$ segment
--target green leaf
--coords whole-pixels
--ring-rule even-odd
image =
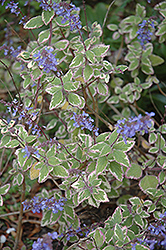
[[[113,152],[113,156],[116,162],[117,162],[123,165],[123,166],[130,167],[130,163],[128,157],[127,156],[123,151],[119,150],[114,150]]]
[[[26,137],[25,140],[27,143],[30,143],[34,141],[35,139],[36,141],[37,136],[35,135],[30,135]]]
[[[118,142],[117,142],[114,144],[112,148],[116,150],[120,150],[124,152],[130,151],[133,146],[134,146],[135,142],[133,141],[127,141],[127,145],[124,141],[120,141]]]
[[[145,247],[147,246],[137,244],[136,246],[136,250],[149,250],[149,247]]]
[[[149,143],[151,144],[155,143],[157,139],[157,135],[154,133],[150,133],[149,138]]]
[[[61,215],[61,211],[58,211],[58,213],[54,213],[52,212],[50,220],[50,223],[48,224],[52,224],[51,225],[56,223],[59,219]]]
[[[88,50],[84,53],[86,53],[86,56],[89,61],[94,64],[96,60],[95,55],[92,51]]]
[[[129,68],[127,66],[123,65],[119,65],[115,68],[114,73],[118,73],[118,74],[123,72],[127,70]]]
[[[105,133],[101,133],[96,139],[97,144],[98,142],[102,142],[107,140],[109,138],[110,134],[109,132],[103,132]]]
[[[130,63],[128,70],[131,71],[135,69],[139,66],[139,60],[137,58],[133,58]]]
[[[82,63],[83,65],[84,60],[85,60],[82,54],[80,54],[75,57],[74,58],[71,63],[69,67],[72,68],[79,67]]]
[[[91,79],[93,75],[93,71],[92,67],[88,64],[87,64],[84,69],[83,72],[83,76],[86,83],[89,79]]]
[[[83,181],[81,177],[76,181],[71,185],[71,186],[76,189],[81,189],[85,187],[85,183]]]
[[[42,16],[37,16],[32,18],[24,25],[24,29],[33,29],[38,28],[42,26],[44,25],[42,24],[44,24],[42,20]]]
[[[139,184],[140,187],[142,191],[145,191],[150,188],[155,188],[153,189],[157,188],[158,184],[158,180],[156,176],[148,175],[147,175],[143,178],[142,178]]]
[[[110,245],[111,246],[107,246],[102,250],[115,250],[116,248],[115,247]]]
[[[111,218],[110,216],[105,222],[106,226],[108,224],[110,228],[113,228],[116,224],[120,224],[122,221],[122,213],[120,208],[118,207],[117,207],[114,212]]]
[[[114,144],[118,137],[117,129],[115,129],[110,135],[109,139],[108,140],[108,141],[110,145],[110,146]]]
[[[85,189],[87,190],[83,190],[79,192],[78,200],[79,204],[83,202],[83,201],[88,199],[91,195],[90,191],[88,190],[90,189]]]
[[[144,73],[148,75],[154,74],[154,71],[152,67],[150,66],[152,65],[148,65],[142,64],[141,68]]]
[[[137,4],[136,7],[136,15],[140,16],[140,17],[144,18],[146,14],[146,10],[145,7],[139,4]]]
[[[135,163],[131,163],[131,167],[128,169],[127,169],[126,173],[126,177],[132,179],[139,179],[142,175],[142,170],[140,165]]]
[[[19,186],[23,183],[24,178],[23,174],[19,173],[16,178],[17,178],[17,182]]]
[[[59,50],[64,50],[68,47],[69,43],[69,41],[65,39],[61,40],[55,43],[55,47]]]
[[[46,210],[45,212],[44,210],[43,216],[41,222],[41,226],[43,226],[43,227],[49,224],[50,224],[50,220],[52,212],[52,210]]]
[[[32,82],[32,80],[30,76],[26,76],[26,77],[23,82],[23,88],[26,89]]]
[[[3,199],[1,195],[0,196],[0,206],[3,206]]]
[[[163,184],[166,178],[164,171],[161,171],[158,176],[158,177],[160,184]]]
[[[157,55],[152,54],[152,55],[149,56],[149,58],[152,64],[152,66],[157,66],[163,63],[164,63],[164,59]]]
[[[113,72],[114,68],[112,64],[109,62],[105,60],[104,59],[103,64],[105,69],[111,72]]]
[[[3,146],[7,146],[5,145],[10,142],[11,138],[9,135],[4,135],[1,140],[0,144],[0,148],[5,147]]]
[[[51,157],[48,159],[48,163],[52,166],[56,166],[60,164],[62,162],[58,159],[60,158],[55,157]]]
[[[124,180],[123,179],[123,169],[121,165],[121,164],[118,163],[114,161],[112,161],[108,166],[108,168],[111,173],[114,177],[120,181]]]
[[[105,144],[101,151],[100,156],[100,157],[102,156],[109,155],[107,154],[111,153],[112,150],[110,146],[106,144]]]
[[[64,86],[65,91],[69,91],[68,92],[72,91],[76,91],[78,89],[79,85],[79,83],[75,82],[66,82],[65,81]]]
[[[147,212],[149,212],[150,213],[155,211],[156,209],[156,208],[155,204],[150,204],[152,205],[148,206]]]
[[[141,227],[142,229],[144,227],[144,223],[143,220],[139,214],[136,214],[134,217],[134,219],[135,223]]]
[[[166,208],[166,198],[163,197],[161,200],[161,204]]]
[[[55,14],[55,12],[52,8],[52,10],[43,10],[42,15],[42,19],[45,25],[48,25],[51,21],[53,18]]]
[[[90,151],[95,152],[100,152],[105,145],[107,145],[107,144],[103,142],[98,142],[100,143],[97,143],[90,148]]]
[[[54,119],[53,119],[47,124],[46,129],[47,130],[53,129],[56,125],[58,121],[56,118]]]
[[[57,108],[62,102],[63,100],[63,95],[61,90],[58,91],[52,96],[50,104],[50,108],[49,106],[50,110]]]
[[[40,168],[39,177],[39,183],[41,183],[45,181],[48,176],[50,172],[50,168],[46,165],[43,165],[41,169]]]
[[[128,200],[130,201],[132,205],[136,205],[140,206],[141,205],[141,201],[140,201],[139,197],[133,197]]]
[[[116,224],[114,230],[114,232],[115,236],[119,239],[117,240],[123,241],[124,239],[124,235],[122,230],[119,224]]]
[[[99,82],[97,86],[97,90],[100,95],[106,96],[108,93],[108,86],[104,83]]]
[[[160,25],[158,30],[155,35],[160,36],[165,34],[166,32],[166,24],[162,25]]]
[[[97,228],[95,231],[94,236],[95,242],[98,248],[102,246],[105,240],[105,238],[104,233],[105,235],[104,230],[103,228]]]
[[[107,27],[109,30],[114,31],[118,30],[118,26],[115,24],[108,24]]]
[[[65,168],[64,166],[59,165],[53,168],[53,174],[57,177],[63,177],[67,178],[68,176],[68,172]]]
[[[108,163],[107,157],[106,156],[102,156],[104,157],[100,157],[97,161],[96,168],[96,175],[98,175],[98,174],[103,172],[106,167]]]
[[[10,184],[7,184],[1,187],[0,188],[0,195],[4,195],[8,192],[10,188]]]
[[[14,148],[18,147],[20,143],[19,142],[18,140],[14,139],[10,141],[4,146],[7,148]]]
[[[41,43],[45,43],[47,40],[48,42],[48,40],[50,37],[50,30],[43,30],[45,31],[41,31],[38,36],[38,42]]]
[[[109,45],[97,44],[99,45],[95,45],[91,50],[95,55],[97,57],[104,57],[106,54],[110,46]]]
[[[96,192],[92,192],[94,193],[92,194],[94,199],[97,201],[104,202],[109,202],[109,200],[107,196],[107,195],[104,190],[98,188],[97,190],[96,188]]]
[[[82,102],[79,96],[80,95],[78,95],[74,93],[70,93],[68,96],[68,100],[71,105],[74,106],[79,107],[80,106]]]

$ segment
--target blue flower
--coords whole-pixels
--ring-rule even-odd
[[[71,31],[81,29],[82,27],[79,17],[78,13],[80,10],[80,8],[77,8],[74,4],[63,1],[59,3],[54,3],[56,2],[50,3],[49,1],[41,0],[37,0],[37,2],[39,2],[41,7],[46,11],[49,10],[49,11],[54,10],[57,16],[58,16],[62,17],[62,21],[60,22],[65,23],[67,20],[69,23]]]
[[[13,13],[17,15],[17,17],[20,12],[20,10],[18,10],[18,3],[13,2],[15,1],[9,1],[11,2],[7,4],[5,8],[8,9],[8,7],[11,11],[11,13]],[[4,0],[3,2],[2,6],[4,4]]]
[[[46,209],[51,210],[52,210],[53,213],[57,213],[63,211],[64,204],[65,203],[63,202],[67,200],[63,198],[61,198],[58,200],[57,201],[54,197],[50,198],[40,198],[37,196],[36,196],[31,199],[33,200],[27,201],[27,200],[23,202],[22,203],[24,207],[23,209],[26,210],[31,208],[33,213],[40,213],[40,211],[42,211]]]
[[[144,117],[142,117],[141,113],[138,117],[134,117],[127,119],[129,120],[123,119],[118,121],[116,125],[117,128],[118,126],[117,133],[121,134],[126,144],[127,142],[126,138],[132,138],[134,135],[135,137],[136,132],[140,132],[142,134],[144,130],[146,134],[147,132],[148,134],[148,129],[150,128],[152,124],[150,123],[152,122],[151,117],[155,115],[155,113],[153,112],[150,113],[146,112],[146,116]]]
[[[55,50],[52,48],[47,48],[47,47],[42,50],[43,51],[37,51],[39,52],[33,55],[34,61],[36,61],[38,63],[39,67],[42,66],[44,70],[45,71],[47,72],[45,73],[49,73],[51,70],[56,71],[57,71],[57,67],[56,67],[58,63],[56,58],[56,54],[51,53]]]
[[[21,150],[21,152],[25,152],[24,157],[23,155],[24,158],[27,157],[29,158],[30,154],[29,150],[27,146],[25,146],[25,148]]]
[[[137,30],[138,37],[137,37],[139,41],[140,39],[140,43],[143,48],[144,49],[145,49],[145,45],[146,43],[151,41],[151,38],[153,34],[151,31],[151,28],[155,29],[153,28],[155,28],[154,24],[154,20],[153,22],[150,18],[149,20],[143,20],[142,23],[139,24],[140,27],[138,31]]]
[[[76,128],[81,127],[82,131],[84,129],[88,129],[89,131],[93,131],[96,137],[97,136],[99,135],[98,130],[99,130],[98,128],[94,128],[94,125],[91,123],[95,121],[90,117],[89,118],[89,114],[88,114],[83,111],[83,113],[81,114],[77,114],[74,112],[73,111],[73,116],[69,119],[74,120],[74,122],[73,126],[78,127]]]

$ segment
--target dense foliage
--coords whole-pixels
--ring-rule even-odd
[[[0,238],[0,243],[3,250],[16,249],[50,250],[55,249],[94,249],[112,250],[121,249],[166,249],[166,136],[166,100],[164,51],[166,51],[166,2],[143,1],[134,5],[135,9],[129,10],[133,5],[133,1],[112,1],[110,5],[102,3],[97,4],[94,9],[84,3],[78,7],[69,1],[53,0],[39,0],[19,2],[3,0],[0,7],[20,20],[20,26],[16,25],[18,31],[14,31],[14,27],[8,22],[3,38],[5,42],[0,48],[1,55],[0,68],[2,91],[6,89],[8,93],[0,100],[1,106],[0,128],[1,132],[0,148],[2,152],[0,170],[1,177],[0,188],[0,204],[2,208],[2,217],[8,216],[3,209],[6,201],[16,187],[20,195],[20,202],[17,207],[19,214],[17,227],[5,232]],[[30,248],[25,244],[19,249],[22,221],[23,215],[30,211],[39,215],[42,211],[41,226],[53,228],[46,234],[42,235],[32,243]],[[92,208],[100,210],[103,203],[111,207],[112,211],[98,221],[86,224],[81,220],[78,207],[85,210]],[[36,182],[43,184],[49,180],[53,183],[53,188],[43,188],[31,198],[28,193]],[[16,232],[14,244],[8,242],[7,237],[14,229]],[[96,13],[101,10],[102,20]],[[58,224],[57,230],[53,230],[54,224]],[[27,15],[23,14],[22,10],[27,11]],[[110,205],[114,200],[114,208]],[[20,32],[25,35],[20,37]],[[7,159],[6,165],[3,159]],[[98,19],[93,21],[94,16]]]

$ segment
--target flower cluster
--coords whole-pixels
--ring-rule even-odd
[[[163,248],[161,249],[166,249],[166,212],[163,212],[165,213],[160,215],[160,219],[149,225],[149,226],[145,233],[146,233],[143,238],[144,239],[138,239],[140,238],[136,239],[142,244],[149,247],[150,250],[158,249],[158,247]],[[136,248],[137,243],[136,243],[132,245],[132,250],[135,250]]]
[[[31,209],[33,213],[40,213],[40,210],[42,210],[42,211],[46,209],[48,210],[52,210],[53,213],[58,213],[58,211],[63,211],[64,203],[66,200],[65,198],[61,198],[58,200],[57,201],[54,197],[50,198],[44,198],[36,196],[29,201],[26,200],[23,202],[22,203],[24,207],[23,209],[25,210],[27,209]]]
[[[47,48],[47,47],[42,50],[43,51],[37,51],[39,52],[33,55],[34,59],[34,61],[38,62],[39,67],[42,66],[44,70],[45,71],[47,72],[45,73],[49,73],[51,70],[56,71],[57,71],[57,67],[56,67],[58,63],[57,64],[56,54],[54,54],[52,53],[54,49],[52,48]]]
[[[35,156],[39,158],[40,158],[39,150],[37,149],[32,148],[34,147],[28,146],[26,144],[25,148],[23,148],[21,152],[25,153],[23,157],[26,158],[24,157],[28,157],[29,158],[31,154],[37,155]]]
[[[52,250],[52,240],[60,240],[65,237],[67,241],[70,241],[70,238],[75,236],[76,235],[80,237],[87,237],[88,234],[95,229],[97,225],[94,224],[89,227],[87,227],[84,223],[83,228],[79,227],[75,230],[74,230],[71,225],[67,230],[66,228],[66,233],[64,233],[58,234],[56,231],[51,233],[49,231],[46,236],[45,234],[43,237],[44,238],[38,238],[38,240],[34,242],[32,246],[32,250]]]
[[[12,46],[8,47],[7,45],[3,45],[4,51],[4,55],[9,55],[9,54],[13,57],[15,58],[20,54],[21,50],[21,46],[18,46],[17,49],[13,49],[15,48]]]
[[[34,121],[38,113],[39,112],[32,112],[33,108],[31,107],[25,107],[25,109],[24,110],[21,103],[20,105],[16,99],[14,99],[11,103],[7,102],[7,104],[5,101],[1,100],[0,102],[7,106],[7,111],[11,113],[13,117],[16,117],[17,113],[18,115],[18,121],[22,121],[20,120],[25,119],[25,123],[27,124],[29,129],[31,129],[33,135],[37,135],[40,136],[40,128]]]
[[[48,235],[46,235],[42,238],[38,238],[36,242],[35,240],[32,246],[32,250],[53,250],[52,241],[51,237],[47,234]]]
[[[80,8],[77,8],[74,4],[65,2],[65,1],[58,3],[52,2],[54,3],[48,3],[48,1],[42,0],[37,0],[37,2],[39,2],[41,7],[46,11],[48,10],[50,11],[53,9],[55,11],[56,15],[62,17],[62,23],[64,23],[68,20],[71,30],[72,31],[76,29],[77,30],[82,28],[78,13],[79,13]]]
[[[120,133],[122,136],[125,142],[126,143],[127,143],[126,139],[129,137],[130,138],[134,136],[135,136],[136,132],[140,132],[142,134],[145,130],[145,133],[148,133],[148,128],[150,128],[152,124],[152,122],[151,117],[155,115],[155,113],[153,112],[150,113],[146,112],[146,116],[144,118],[141,114],[137,117],[132,117],[127,120],[125,119],[120,120],[117,122],[116,127],[118,127],[117,133]]]
[[[11,2],[7,4],[5,8],[8,9],[9,8],[11,12],[12,13],[16,14],[18,16],[19,13],[20,15],[20,10],[18,8],[18,3],[13,2],[15,1],[9,1]],[[4,4],[4,0],[3,2],[2,6]]]
[[[137,37],[140,41],[140,43],[143,48],[144,50],[145,48],[145,44],[151,40],[151,36],[154,34],[151,32],[151,28],[155,29],[153,28],[155,28],[154,24],[154,20],[153,22],[150,18],[149,20],[143,20],[142,23],[139,24],[140,27],[138,31],[137,30],[138,37]]]
[[[58,3],[56,6],[55,12],[56,14],[57,15],[62,17],[62,23],[66,23],[64,22],[69,21],[69,23],[71,31],[75,30],[76,29],[80,29],[82,28],[81,23],[79,17],[80,16],[76,13],[79,12],[79,8],[75,8],[77,7],[73,4],[71,2],[70,4],[65,2],[60,2],[62,3]]]
[[[82,131],[83,129],[87,129],[94,132],[95,136],[98,136],[99,135],[98,130],[99,130],[98,128],[94,128],[94,125],[91,123],[95,121],[90,117],[89,118],[89,114],[88,114],[83,111],[83,113],[81,114],[75,114],[77,113],[73,112],[73,117],[70,118],[70,119],[75,121],[73,125],[74,126],[78,128],[79,127],[81,127]]]

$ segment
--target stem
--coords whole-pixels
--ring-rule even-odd
[[[53,109],[53,112],[62,123],[65,127],[67,130],[67,126],[64,122],[60,116],[59,118],[59,114],[55,111]],[[49,104],[49,102],[47,98],[45,97],[46,102]]]
[[[13,212],[5,214],[0,215],[0,218],[7,217],[13,215],[21,214],[20,213],[20,211],[15,211],[17,212]],[[26,213],[32,210],[30,209],[26,210],[24,210],[23,213]]]
[[[70,156],[80,163],[81,163],[81,161],[72,155],[65,146],[66,145],[64,145],[60,142],[58,140],[58,142],[66,151]]]
[[[38,80],[36,93],[35,96],[35,100],[36,98],[35,103],[34,109],[36,110],[37,106],[37,102],[39,90],[40,84],[40,77]]]
[[[79,29],[78,29],[80,37],[84,47],[85,52],[86,51],[86,47],[81,33]]]
[[[13,77],[7,65],[1,60],[0,61],[3,65],[4,65],[12,79],[12,81],[16,90],[17,94],[18,94],[20,103],[21,103],[21,97],[18,89],[15,82]]]
[[[63,38],[66,39],[66,38],[61,28],[60,27],[60,31],[61,33]],[[70,51],[73,57],[75,57],[75,56],[71,48],[69,48]]]
[[[87,108],[96,115],[99,119],[100,120],[111,130],[112,130],[113,126],[108,122],[101,117],[100,116],[100,115],[89,106],[86,104]]]
[[[89,39],[89,30],[88,26],[87,17],[85,5],[85,0],[83,0],[83,7],[85,18],[87,30],[88,36]]]
[[[163,94],[166,98],[166,94],[163,92],[158,83],[156,83],[158,88],[162,95]]]
[[[49,46],[51,46],[52,34],[52,21],[51,19],[50,26],[50,35],[49,42]]]
[[[6,170],[8,166],[8,164],[12,155],[13,154],[15,150],[13,148],[12,151],[9,156],[4,167],[3,168],[2,172],[0,174],[0,175],[4,175],[3,174]],[[3,148],[2,156],[1,157],[0,170],[1,171],[3,156],[4,153],[6,148]]]
[[[26,48],[27,46],[27,44],[19,35],[13,28],[10,24],[10,22],[9,24],[7,20],[4,21],[8,24],[6,25],[9,25],[15,35],[18,36],[18,37],[24,44]],[[29,47],[31,47],[30,45]]]
[[[102,29],[102,31],[104,27],[109,13],[111,7],[114,3],[116,0],[113,0],[110,4],[107,11],[103,22]],[[103,34],[102,36],[102,42],[103,40]]]
[[[20,210],[20,212],[18,220],[17,233],[14,246],[13,250],[17,250],[18,248],[19,241],[21,240],[21,228],[22,224],[23,210],[23,205],[22,203],[25,199],[25,188],[26,190],[25,182],[25,178],[22,185],[21,203]]]

